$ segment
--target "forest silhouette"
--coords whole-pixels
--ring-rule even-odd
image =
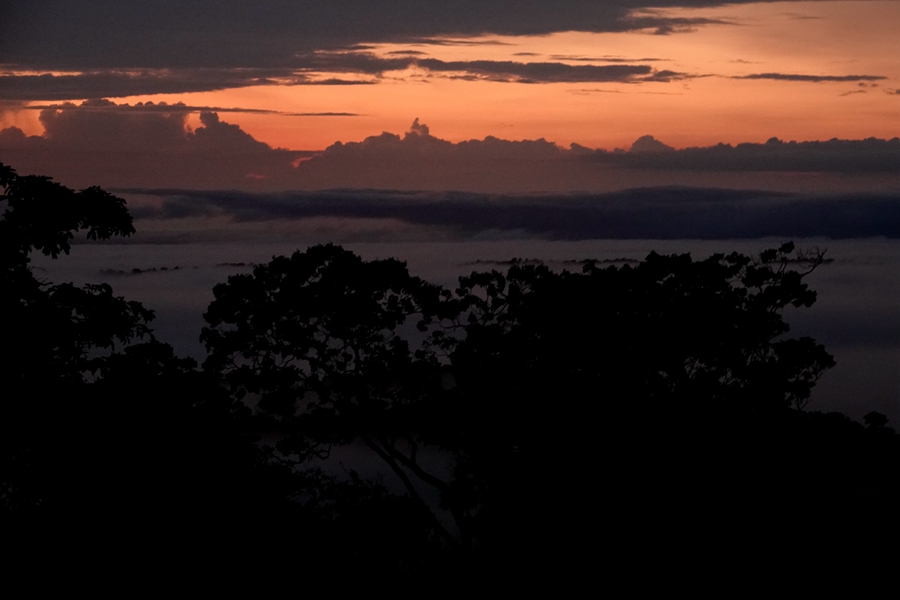
[[[817,300],[804,278],[824,261],[823,253],[802,253],[789,242],[753,257],[735,253],[695,260],[689,255],[650,255],[636,266],[587,261],[579,273],[524,262],[460,278],[458,287],[450,290],[410,275],[404,263],[394,259],[367,261],[337,245],[321,245],[274,259],[216,286],[200,337],[208,353],[201,366],[153,337],[153,310],[116,296],[108,284],[77,286],[39,280],[30,266],[30,254],[68,255],[76,232],[98,241],[135,232],[125,201],[94,187],[75,192],[45,177],[22,176],[0,163],[0,307],[4,315],[0,363],[0,521],[10,543],[39,548],[53,539],[87,537],[137,551],[159,538],[201,554],[228,552],[251,556],[259,547],[278,548],[265,561],[333,574],[484,574],[589,571],[604,554],[605,567],[663,555],[669,561],[709,560],[752,555],[759,544],[789,553],[822,544],[853,548],[887,534],[900,495],[900,442],[882,414],[870,413],[860,425],[842,414],[808,411],[814,383],[835,361],[813,338],[790,336],[783,309],[809,307]],[[339,448],[353,448],[382,469],[378,477],[333,458]]]

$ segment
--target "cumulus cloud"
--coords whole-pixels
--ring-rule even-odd
[[[632,145],[629,152],[636,153],[675,151],[673,147],[669,146],[649,135],[644,135],[637,139]]]
[[[636,169],[746,172],[873,173],[900,173],[900,138],[885,139],[844,140],[834,139],[826,141],[785,142],[776,138],[770,138],[765,144],[744,143],[734,146],[727,144],[665,152],[648,152],[640,150],[661,149],[661,143],[649,136],[643,136],[630,153],[613,153],[598,151],[594,156],[596,160]]]
[[[635,141],[629,152],[594,150],[577,145],[564,148],[544,139],[513,141],[492,137],[453,143],[434,136],[417,120],[404,136],[386,133],[357,142],[337,143],[297,166],[294,186],[312,190],[336,187],[436,190],[531,191],[612,190],[641,184],[674,184],[755,187],[764,186],[773,189],[826,189],[842,178],[856,177],[855,185],[881,186],[900,183],[900,139],[834,140],[822,142],[783,142],[774,137],[764,144],[720,145],[677,150],[646,134]]]
[[[178,219],[188,217],[225,217],[235,221],[299,220],[329,217],[356,219],[385,219],[450,230],[458,235],[470,236],[489,231],[513,231],[550,239],[732,239],[770,237],[900,237],[900,195],[805,196],[758,191],[672,187],[634,189],[604,194],[533,195],[525,196],[452,193],[412,193],[340,190],[321,192],[290,192],[271,194],[177,190],[127,190],[127,193],[154,196],[162,202],[139,209],[135,216],[145,219]]]
[[[187,111],[97,111],[63,107],[42,109],[39,118],[46,131],[40,136],[27,136],[14,126],[0,131],[0,158],[23,174],[34,173],[50,175],[71,186],[157,185],[164,181],[177,185],[204,187],[252,187],[255,182],[283,176],[292,170],[291,162],[308,153],[276,149],[256,140],[237,126],[221,121],[215,112],[200,113],[201,126],[193,130],[186,126]],[[104,107],[109,101],[95,101],[87,106]]]
[[[531,192],[609,191],[637,186],[679,185],[764,189],[789,191],[890,189],[900,185],[900,139],[832,140],[820,142],[784,142],[774,138],[763,144],[720,145],[699,148],[675,149],[647,134],[637,139],[629,150],[596,150],[573,144],[565,148],[547,140],[505,140],[493,136],[454,143],[437,137],[418,118],[403,136],[385,132],[358,142],[338,142],[319,152],[273,149],[234,125],[224,122],[216,112],[201,112],[201,126],[192,131],[187,125],[188,107],[176,105],[117,105],[105,99],[42,109],[39,117],[46,130],[42,136],[27,136],[14,126],[0,131],[0,159],[23,173],[48,174],[71,186],[86,186],[227,188],[261,190],[354,188],[512,193]]]
[[[591,154],[588,148],[563,148],[544,139],[513,141],[489,136],[481,140],[471,140],[453,143],[431,135],[429,128],[417,120],[403,136],[387,132],[367,138],[360,142],[336,143],[297,166],[292,187],[319,189],[337,187],[438,190],[443,189],[482,190],[501,190],[596,189],[598,167],[577,161],[577,156]]]

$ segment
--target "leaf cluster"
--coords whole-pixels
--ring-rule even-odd
[[[68,255],[75,232],[86,230],[88,239],[107,239],[113,236],[127,236],[134,232],[132,220],[123,200],[94,187],[77,192],[47,178],[38,176],[20,176],[10,167],[0,164],[0,208],[0,287],[0,307],[6,320],[4,343],[0,349],[0,367],[7,382],[23,385],[27,381],[44,383],[81,380],[84,374],[95,369],[103,352],[151,335],[149,325],[154,313],[135,302],[114,295],[107,284],[90,284],[80,287],[69,284],[52,284],[38,280],[29,266],[31,251],[38,250],[55,258],[62,252]]]
[[[132,219],[125,206],[125,201],[97,187],[92,187],[79,191],[72,190],[44,176],[20,176],[10,167],[0,163],[0,185],[3,189],[0,204],[3,208],[0,230],[4,259],[16,253],[23,258],[34,249],[55,258],[61,253],[69,254],[74,233],[85,229],[88,240],[104,240],[114,236],[128,236],[135,232]]]

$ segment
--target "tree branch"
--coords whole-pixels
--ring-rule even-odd
[[[415,488],[410,479],[389,453],[363,434],[359,434],[364,443],[385,461],[400,479],[404,486],[412,497],[428,517],[432,523],[437,529],[442,538],[455,550],[460,550],[460,542],[453,537],[441,523]]]

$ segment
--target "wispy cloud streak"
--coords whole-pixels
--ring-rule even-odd
[[[884,80],[888,77],[873,75],[822,75],[800,74],[770,72],[768,73],[761,73],[732,77],[736,79],[767,80],[805,82],[819,83],[822,82],[860,82]]]
[[[348,112],[290,112],[266,109],[235,107],[227,107],[188,105],[181,102],[174,103],[158,102],[138,102],[133,105],[125,103],[119,104],[103,99],[85,101],[79,104],[70,103],[52,104],[33,104],[16,106],[17,110],[54,110],[129,113],[160,113],[169,114],[207,112],[225,113],[268,114],[295,117],[349,117],[362,116],[358,113]]]

